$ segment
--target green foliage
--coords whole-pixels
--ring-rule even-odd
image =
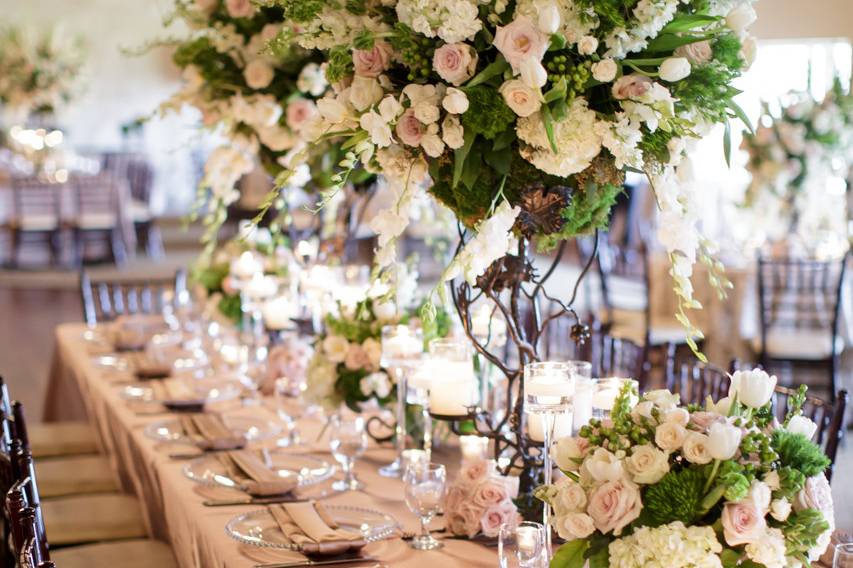
[[[353,74],[353,66],[352,57],[347,46],[337,46],[330,49],[328,56],[328,65],[326,69],[326,78],[330,83],[334,83],[338,82],[347,76]]]
[[[447,336],[450,330],[451,324],[451,318],[449,312],[441,306],[435,309],[431,318],[422,319],[422,326],[425,346],[433,339]],[[427,300],[424,300],[414,313],[420,314],[423,307]]]
[[[227,262],[222,264],[210,265],[193,271],[192,276],[192,281],[202,286],[210,293],[222,290],[222,283],[225,278],[230,272],[230,266]]]
[[[670,471],[656,484],[648,487],[643,498],[644,507],[641,517],[641,524],[656,527],[676,521],[681,521],[688,525],[692,524],[696,519],[701,509],[701,504],[704,494],[705,475],[701,469],[686,468],[679,471]]]
[[[592,231],[597,228],[604,228],[608,225],[610,211],[615,203],[617,197],[622,190],[621,186],[613,184],[589,184],[581,191],[575,191],[569,205],[563,210],[562,215],[565,220],[565,224],[560,232],[545,236],[538,241],[537,247],[540,252],[546,252],[556,247],[560,242]]]
[[[399,55],[403,63],[409,70],[406,80],[410,82],[414,81],[423,82],[430,76],[432,68],[432,59],[435,46],[434,41],[419,34],[403,23],[399,22],[395,25],[393,34],[388,41]]]
[[[800,472],[808,478],[822,473],[829,466],[830,461],[819,447],[803,435],[798,433],[792,433],[778,428],[772,433],[771,445],[777,453],[782,464],[790,467]]]
[[[646,160],[651,160],[658,163],[667,163],[670,159],[668,144],[673,137],[673,133],[658,129],[653,132],[651,132],[644,128],[643,131],[643,136],[638,145],[641,150]]]
[[[698,111],[704,118],[712,122],[721,123],[727,119],[730,99],[740,92],[729,84],[740,75],[739,71],[730,69],[724,65],[712,61],[707,64],[694,67],[690,75],[684,79],[671,85],[671,93],[677,100],[676,109],[685,108]]]
[[[516,118],[515,113],[508,107],[503,98],[496,89],[486,86],[476,86],[463,89],[469,99],[469,109],[462,116],[462,123],[465,129],[481,135],[485,138],[491,140],[508,129],[512,128]]]
[[[283,19],[302,23],[311,21],[317,16],[322,9],[325,2],[322,0],[278,0],[278,4],[283,9]]]
[[[592,9],[598,17],[601,31],[610,30],[619,27],[625,27],[627,20],[638,0],[579,0],[575,3],[584,9]]]
[[[240,321],[241,317],[241,300],[239,295],[223,295],[217,306],[221,313],[230,320],[236,323]]]
[[[372,300],[366,300],[357,305],[355,311],[357,317],[351,318],[337,318],[331,315],[327,317],[326,324],[331,335],[339,335],[351,342],[362,343],[370,337],[377,339],[381,336],[381,323],[370,315]]]
[[[813,509],[806,509],[799,512],[791,514],[786,520],[782,528],[785,535],[787,554],[792,555],[798,553],[804,553],[816,546],[819,537],[829,529],[830,525],[821,512]]]
[[[589,541],[582,539],[579,539],[563,544],[556,552],[550,562],[550,568],[583,568],[586,560],[584,555],[589,547]]]
[[[713,56],[713,60],[719,63],[735,72],[741,72],[745,63],[741,55],[741,50],[742,46],[741,42],[734,33],[731,32],[722,34],[715,39],[712,45]]]
[[[741,466],[734,461],[729,460],[722,463],[719,469],[717,479],[719,483],[726,486],[724,495],[727,501],[736,501],[741,499],[746,496],[749,491],[751,479],[745,475]]]
[[[792,418],[801,414],[802,414],[802,408],[806,400],[806,394],[808,389],[807,385],[802,384],[794,395],[790,396],[788,402],[788,410],[783,424],[787,426]]]
[[[806,477],[803,473],[788,465],[784,465],[777,471],[780,478],[780,486],[779,493],[790,500],[795,497],[804,486],[806,481]]]

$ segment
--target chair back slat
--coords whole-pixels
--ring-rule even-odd
[[[83,270],[80,280],[80,290],[83,309],[84,320],[90,325],[113,320],[122,315],[145,314],[156,314],[161,312],[166,304],[175,296],[186,289],[186,272],[180,269],[174,277],[166,278],[101,280],[94,281],[88,273]]]
[[[51,220],[59,223],[61,211],[61,193],[66,185],[61,183],[52,183],[36,176],[13,177],[11,182],[13,195],[13,218],[25,226],[24,220],[37,218]]]

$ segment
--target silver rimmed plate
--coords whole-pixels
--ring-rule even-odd
[[[275,450],[264,452],[264,456],[268,461],[269,466],[280,478],[296,477],[300,487],[313,485],[329,479],[335,473],[335,467],[322,459]],[[237,483],[227,475],[227,469],[216,456],[208,455],[189,462],[183,469],[185,475],[192,480],[203,484],[227,487],[234,487]]]
[[[214,380],[199,380],[191,379],[183,382],[194,398],[205,403],[212,403],[229,401],[239,397],[242,391],[239,384],[232,381]],[[139,383],[122,387],[119,392],[121,397],[130,401],[146,403],[166,403],[170,402],[155,399],[154,390],[150,383]]]
[[[281,427],[272,421],[251,417],[222,415],[221,418],[225,426],[230,429],[235,436],[244,437],[247,441],[266,440],[281,434]],[[192,441],[186,437],[179,419],[173,418],[153,422],[146,427],[144,431],[145,435],[152,439],[164,442],[182,443],[192,445]]]
[[[301,547],[287,538],[267,508],[240,515],[230,520],[226,525],[226,533],[235,540],[252,546],[299,551]],[[341,528],[359,532],[367,543],[387,539],[400,529],[397,521],[389,515],[372,509],[333,505],[329,505],[324,508],[332,518]]]

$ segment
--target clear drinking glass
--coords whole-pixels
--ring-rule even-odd
[[[853,568],[853,543],[840,543],[835,546],[835,550],[833,562],[833,568]]]
[[[388,371],[396,386],[397,398],[395,412],[396,423],[395,430],[395,441],[397,456],[393,462],[379,469],[379,474],[388,477],[400,477],[402,473],[402,463],[401,456],[406,447],[406,412],[407,378],[422,358],[423,346],[423,332],[418,326],[389,325],[382,328],[381,350],[380,365]]]
[[[341,464],[344,474],[344,479],[336,481],[331,486],[336,491],[355,491],[363,488],[364,484],[357,479],[354,473],[354,465],[355,459],[361,456],[366,449],[368,442],[364,419],[360,416],[346,417],[338,415],[331,417],[330,447],[333,457]]]
[[[546,544],[546,530],[542,524],[534,522],[523,522],[517,525],[503,524],[500,530],[498,544],[499,564],[500,568],[541,568],[547,565]]]
[[[293,387],[291,381],[287,378],[280,378],[275,380],[274,385],[274,395],[277,414],[279,418],[285,426],[286,435],[277,441],[278,447],[291,447],[301,444],[301,437],[297,425],[296,418],[287,412],[287,408],[293,399]]]
[[[405,500],[408,507],[419,519],[421,523],[421,534],[411,541],[411,547],[418,550],[432,550],[440,548],[444,545],[434,538],[430,533],[428,526],[433,517],[439,512],[446,487],[446,469],[442,464],[418,462],[409,464],[404,472],[403,479],[405,486]]]

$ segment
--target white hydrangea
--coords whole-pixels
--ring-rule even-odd
[[[478,277],[496,260],[506,255],[512,247],[515,241],[511,231],[517,217],[520,212],[520,208],[511,206],[508,201],[503,201],[495,210],[492,215],[478,224],[476,236],[470,241],[465,246],[446,269],[442,280],[448,281],[462,275],[468,283],[473,285]]]
[[[598,17],[592,8],[583,9],[577,5],[574,0],[521,0],[516,4],[515,17],[524,16],[534,22],[538,20],[538,16],[546,7],[555,6],[560,14],[560,25],[558,30],[565,38],[568,45],[575,45],[582,37],[590,35],[599,25]]]
[[[437,36],[448,43],[455,43],[473,39],[482,26],[482,22],[479,18],[479,14],[477,2],[473,0],[399,0],[396,6],[397,16],[401,22],[408,25],[415,31],[431,38]]]
[[[303,394],[305,400],[313,404],[320,405],[330,410],[334,410],[340,402],[335,395],[335,384],[337,380],[337,364],[324,357],[318,350],[309,362],[306,374],[306,389]]]
[[[318,16],[309,22],[300,25],[300,29],[297,35],[297,44],[306,49],[328,49],[337,45],[351,45],[356,36],[365,31],[380,33],[390,31],[387,25],[378,19],[367,16],[353,14],[347,10],[339,9],[331,5],[325,7]]]
[[[596,125],[596,113],[588,108],[586,99],[577,96],[563,121],[554,122],[553,129],[558,152],[554,152],[549,142],[542,118],[539,112],[527,117],[518,119],[517,134],[525,144],[520,151],[521,155],[539,169],[553,175],[564,177],[583,171],[600,152],[602,144],[602,137]]]
[[[642,150],[637,146],[642,139],[641,124],[638,120],[632,120],[624,113],[616,113],[616,122],[601,121],[596,124],[596,128],[602,139],[602,144],[614,156],[616,168],[621,169],[627,166],[635,168],[642,168],[643,158]]]
[[[609,568],[647,568],[651,567],[686,568],[714,568],[723,567],[719,555],[722,551],[722,546],[718,540],[712,527],[708,526],[696,526],[686,527],[680,520],[657,528],[640,527],[631,535],[611,542],[609,546]]]
[[[676,12],[679,0],[640,0],[633,11],[634,20],[630,21],[630,26],[626,28],[616,28],[603,40],[608,49],[604,56],[620,59],[624,58],[630,53],[640,51],[646,47],[649,39],[657,36],[666,24],[672,20]]]

